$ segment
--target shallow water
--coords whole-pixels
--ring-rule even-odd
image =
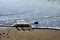
[[[39,23],[39,28],[41,26],[54,27],[60,27],[60,2],[59,4],[60,1],[58,0],[53,1],[55,0],[12,0],[14,1],[10,0],[6,1],[8,0],[0,0],[0,26],[1,24],[6,25],[10,25],[14,23],[16,21],[14,20],[20,19],[18,20],[22,19],[28,22],[32,23],[36,21],[40,22]]]

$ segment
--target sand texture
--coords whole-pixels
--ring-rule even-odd
[[[60,31],[58,30],[54,30],[42,29],[34,31],[19,31],[15,28],[11,28],[13,27],[9,28],[0,28],[0,40],[60,40]]]

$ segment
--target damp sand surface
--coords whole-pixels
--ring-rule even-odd
[[[45,29],[41,29],[33,31],[18,31],[16,28],[12,27],[9,28],[9,27],[5,28],[0,28],[0,40],[60,40],[60,31],[59,30],[55,30]]]

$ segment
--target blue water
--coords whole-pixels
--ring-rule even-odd
[[[52,0],[51,1],[49,0],[0,0],[0,24],[6,25],[10,25],[14,23],[16,21],[14,20],[20,19],[18,20],[22,19],[28,22],[32,23],[36,21],[38,21],[40,25],[39,26],[53,27],[60,27],[60,1],[58,0],[54,0],[56,1]]]

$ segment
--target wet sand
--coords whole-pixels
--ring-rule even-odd
[[[42,29],[34,31],[19,31],[15,28],[0,28],[0,40],[60,40],[60,31],[58,30],[54,30]]]

